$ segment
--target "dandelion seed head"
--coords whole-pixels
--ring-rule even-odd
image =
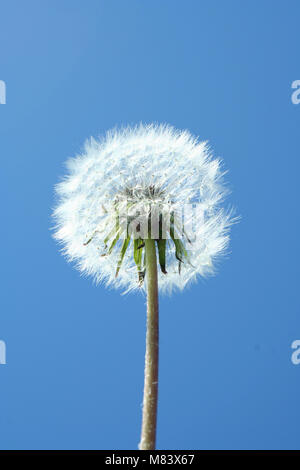
[[[116,208],[119,215],[123,213],[130,216],[130,211],[149,217],[154,211],[153,207],[158,207],[162,220],[170,214],[180,214],[184,206],[189,205],[188,220],[193,229],[189,236],[185,235],[184,244],[188,257],[180,263],[174,254],[174,242],[167,236],[165,251],[166,274],[158,270],[160,292],[171,291],[175,288],[182,289],[190,282],[214,273],[217,260],[226,250],[229,240],[229,229],[234,220],[232,212],[221,206],[228,192],[223,178],[224,174],[221,161],[213,157],[207,142],[200,142],[187,131],[180,131],[168,125],[142,125],[109,131],[103,138],[87,140],[81,154],[67,161],[67,175],[56,187],[58,202],[53,214],[56,223],[54,236],[61,244],[64,255],[83,273],[93,277],[97,283],[101,282],[130,291],[141,287],[137,277],[137,265],[134,259],[132,248],[134,242],[132,237],[116,278],[116,268],[120,259],[120,250],[123,239],[119,238],[108,254],[107,247],[114,239],[116,231]],[[179,237],[182,232],[176,227]]]

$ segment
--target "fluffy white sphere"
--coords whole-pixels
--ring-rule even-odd
[[[81,272],[93,276],[97,283],[103,281],[111,285],[124,288],[128,291],[139,287],[136,265],[131,247],[134,243],[131,239],[117,277],[116,273],[122,242],[121,236],[107,255],[106,239],[115,226],[116,201],[125,210],[128,199],[145,212],[149,214],[149,204],[159,204],[178,214],[187,213],[184,224],[189,223],[189,234],[183,241],[189,257],[181,263],[175,255],[174,243],[168,238],[166,244],[166,275],[159,270],[159,291],[170,291],[175,287],[182,289],[190,281],[197,279],[197,275],[205,276],[214,272],[215,262],[227,247],[229,239],[228,230],[233,221],[232,214],[220,206],[228,190],[224,186],[220,160],[212,157],[206,142],[199,142],[187,131],[179,131],[168,125],[155,125],[151,124],[111,131],[97,141],[92,138],[85,143],[83,153],[67,161],[68,175],[57,186],[58,203],[54,213],[56,223],[55,238],[62,244],[64,253],[70,261],[74,261]]]

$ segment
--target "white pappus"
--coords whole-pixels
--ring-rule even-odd
[[[58,202],[53,214],[56,223],[54,236],[62,245],[62,249],[69,261],[74,261],[81,272],[92,276],[96,281],[123,288],[126,292],[138,288],[144,289],[143,239],[148,235],[128,233],[128,220],[133,221],[136,213],[146,220],[158,209],[159,223],[159,233],[151,237],[156,239],[160,268],[158,276],[159,292],[171,291],[175,288],[183,289],[190,281],[196,280],[198,275],[205,276],[213,273],[216,261],[228,246],[230,225],[234,222],[232,211],[221,206],[228,191],[223,179],[224,173],[220,159],[213,158],[206,142],[200,142],[187,131],[180,131],[168,125],[140,125],[113,130],[97,140],[92,138],[87,141],[81,154],[67,161],[68,174],[56,187]],[[126,214],[127,226],[119,222]],[[165,218],[167,228],[162,231],[162,224]],[[133,225],[138,232],[142,226]]]

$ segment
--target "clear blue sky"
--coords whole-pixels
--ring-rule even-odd
[[[300,1],[144,0],[12,0],[1,3],[0,54],[0,77],[7,85],[7,105],[0,105],[1,199],[1,264],[0,337],[7,345],[7,365],[0,365],[0,449],[135,449],[139,440],[143,381],[145,326],[145,298],[139,294],[124,296],[81,277],[61,256],[50,232],[54,185],[64,172],[63,161],[79,151],[86,137],[99,135],[115,125],[157,121],[188,129],[210,143],[216,155],[224,157],[232,190],[230,200],[243,220],[232,230],[231,254],[221,263],[217,277],[201,281],[181,294],[161,298],[161,341],[158,449],[300,449],[300,367],[291,363],[291,343],[300,337],[299,300],[299,237],[300,105],[291,104],[291,83],[300,78],[299,43]]]

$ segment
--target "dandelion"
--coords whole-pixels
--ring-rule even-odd
[[[215,272],[216,263],[227,247],[229,239],[228,231],[234,220],[231,212],[221,206],[228,191],[223,180],[224,173],[220,159],[213,159],[207,142],[200,142],[187,131],[179,131],[168,125],[142,125],[109,131],[104,138],[88,140],[81,155],[67,161],[68,175],[56,187],[59,202],[53,214],[56,222],[55,237],[62,245],[62,250],[69,261],[74,262],[82,273],[92,276],[97,283],[103,282],[128,292],[138,289],[147,292],[147,322],[145,372],[142,430],[139,448],[146,450],[155,449],[158,381],[158,292],[171,292],[175,289],[181,290],[189,283]]]

